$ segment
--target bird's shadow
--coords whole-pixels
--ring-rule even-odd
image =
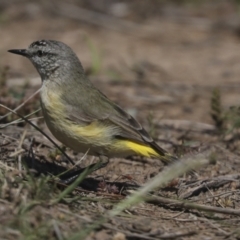
[[[82,173],[87,169],[94,169],[94,171],[106,166],[104,165],[102,166],[97,163],[88,166],[84,168],[80,168],[69,170],[65,167],[59,165],[53,162],[46,161],[45,159],[39,159],[31,154],[25,154],[22,159],[28,169],[34,171],[36,178],[42,174],[47,175],[59,176],[59,183],[70,184]],[[78,185],[83,189],[88,191],[101,192],[126,195],[127,189],[136,189],[141,187],[133,182],[125,181],[127,182],[116,182],[106,181],[102,178],[96,179],[98,178],[88,177],[88,176]]]

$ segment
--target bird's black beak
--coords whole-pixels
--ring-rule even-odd
[[[27,57],[29,56],[29,55],[26,49],[10,49],[12,50],[8,50],[8,52],[20,55]]]

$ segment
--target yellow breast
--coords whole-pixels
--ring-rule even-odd
[[[88,148],[103,148],[111,145],[111,140],[113,135],[117,130],[117,128],[113,126],[108,126],[101,123],[96,120],[90,123],[82,122],[81,124],[80,120],[76,123],[68,119],[66,105],[62,103],[61,95],[56,93],[56,91],[49,91],[44,85],[41,92],[41,99],[43,112],[46,124],[54,136],[61,142],[65,145],[77,151],[81,151],[82,152],[88,150]]]

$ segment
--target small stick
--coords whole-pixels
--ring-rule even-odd
[[[25,105],[26,103],[27,102],[37,94],[40,92],[41,88],[39,89],[28,98],[21,104],[13,110],[6,114],[0,117],[0,121],[1,120],[6,117],[12,114],[13,113],[17,115],[18,116],[20,116],[15,113],[15,112]]]
[[[74,163],[70,157],[54,142],[51,138],[38,127],[33,123],[23,116],[11,109],[1,104],[0,103],[0,107],[2,107],[8,110],[24,120],[25,121],[37,130],[43,135],[58,149],[69,161],[73,166],[74,164]]]
[[[167,198],[162,197],[158,196],[150,196],[145,200],[148,202],[154,204],[160,204],[169,205],[169,207],[173,207],[185,209],[189,209],[202,211],[209,212],[234,215],[240,216],[240,210],[235,209],[225,208],[216,207],[208,206],[200,204],[193,203],[185,201]]]

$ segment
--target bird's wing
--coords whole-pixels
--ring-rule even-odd
[[[75,101],[70,101],[75,103],[74,105],[70,105],[66,97],[65,99],[65,103],[67,106],[66,108],[68,119],[79,124],[86,125],[90,124],[96,120],[104,125],[109,124],[119,127],[116,135],[112,137],[130,139],[137,142],[151,146],[153,149],[161,155],[165,155],[166,151],[157,145],[154,141],[145,130],[131,115],[126,112],[120,107],[114,103],[109,100],[106,96],[96,89],[94,89],[96,95],[98,93],[98,98],[94,97],[91,99],[87,98],[83,99],[76,98]],[[91,101],[91,104],[86,102],[86,101]],[[91,105],[93,107],[88,107]]]

